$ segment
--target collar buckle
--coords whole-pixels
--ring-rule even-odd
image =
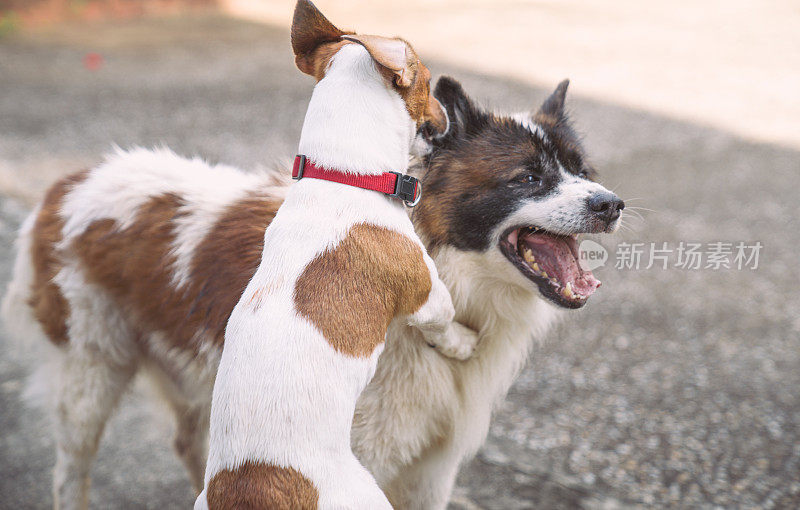
[[[394,193],[388,195],[400,199],[409,207],[413,207],[417,205],[421,199],[422,187],[418,179],[412,176],[395,172],[390,172],[396,175],[396,181]]]
[[[303,176],[304,170],[306,163],[307,159],[305,155],[297,155],[294,162],[294,166],[292,174],[292,180],[300,180]]]

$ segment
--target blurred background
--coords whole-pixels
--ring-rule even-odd
[[[452,509],[579,508],[799,508],[800,500],[800,283],[796,270],[800,236],[800,4],[793,0],[559,1],[422,0],[390,1],[316,0],[316,4],[336,25],[369,33],[398,34],[409,40],[435,75],[452,74],[481,104],[504,111],[534,110],[562,78],[571,78],[569,107],[603,180],[630,205],[625,229],[613,236],[596,238],[610,253],[609,263],[594,272],[605,283],[584,309],[567,313],[562,325],[534,349],[530,362],[497,412],[485,448],[461,470]],[[57,176],[98,163],[113,145],[169,146],[181,154],[246,167],[282,161],[293,155],[313,81],[295,69],[289,43],[291,0],[0,0],[0,284],[4,287],[10,274],[13,235],[24,215]],[[137,385],[107,429],[93,472],[92,505],[96,508],[188,508],[193,498],[187,477],[171,449],[172,426],[168,414],[145,399],[147,388]],[[0,508],[44,508],[51,505],[52,442],[45,416],[19,401],[31,353],[14,353],[4,340],[0,351]],[[660,262],[647,269],[650,243],[675,249],[681,243],[762,243],[758,267],[681,269],[673,252],[665,270]],[[624,243],[643,243],[641,267],[615,269],[614,260]]]

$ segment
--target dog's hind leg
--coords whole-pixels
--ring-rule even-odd
[[[207,437],[209,426],[209,410],[208,406],[190,405],[175,401],[169,402],[176,417],[176,433],[173,446],[186,469],[193,487],[198,494],[203,490],[206,459],[207,455]]]
[[[207,437],[209,426],[209,409],[204,406],[185,407],[181,413],[176,409],[177,429],[174,445],[177,452],[188,472],[194,489],[198,493],[203,490],[207,444]]]
[[[123,392],[129,384],[135,372],[135,364],[119,365],[111,362],[100,353],[81,351],[67,353],[62,362],[55,412],[56,442],[56,464],[54,472],[54,508],[67,510],[87,508],[90,479],[90,470],[105,424]]]
[[[199,395],[189,394],[182,390],[178,381],[179,377],[158,367],[149,366],[147,372],[149,377],[162,397],[166,402],[175,417],[176,431],[173,445],[187,472],[193,487],[197,493],[203,490],[205,467],[207,455],[207,439],[209,427],[210,407],[210,389],[207,399],[203,399],[204,393]]]
[[[54,472],[54,502],[56,508],[67,509],[87,508],[90,470],[105,425],[121,396],[135,375],[140,357],[137,336],[114,303],[101,288],[88,284],[76,268],[68,266],[61,270],[55,279],[69,304],[68,343],[63,349],[54,393],[56,397],[55,406],[56,465]]]

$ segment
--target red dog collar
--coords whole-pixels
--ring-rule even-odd
[[[325,169],[314,164],[303,155],[297,155],[294,161],[292,173],[292,178],[298,180],[304,177],[330,181],[370,190],[377,191],[402,200],[410,207],[416,206],[421,197],[421,184],[417,178],[396,172],[387,172],[377,175],[354,175]]]

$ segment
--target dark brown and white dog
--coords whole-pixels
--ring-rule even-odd
[[[57,501],[65,508],[85,507],[90,467],[103,427],[135,372],[145,368],[175,412],[177,427],[175,446],[198,492],[202,487],[210,400],[228,318],[260,263],[265,231],[287,192],[286,172],[255,174],[178,157],[170,152],[139,149],[110,155],[105,164],[57,182],[25,222],[19,234],[14,275],[2,306],[6,323],[20,340],[52,347],[32,379],[31,391],[49,397],[55,414],[57,453],[54,486]],[[563,111],[566,84],[561,84],[536,113],[508,117],[485,112],[472,103],[453,79],[441,78],[434,94],[447,109],[452,123],[445,137],[431,139],[432,149],[415,167],[426,190],[411,219],[451,292],[457,319],[479,331],[481,340],[469,361],[453,361],[427,346],[415,328],[392,322],[376,373],[357,403],[351,441],[353,450],[397,508],[441,509],[446,506],[459,465],[484,442],[494,404],[503,398],[524,362],[534,338],[544,336],[562,308],[574,308],[586,302],[573,290],[597,286],[590,274],[581,270],[574,257],[574,235],[583,232],[611,232],[617,225],[621,202],[593,180],[594,175]],[[564,296],[567,282],[573,289],[572,299]]]
[[[209,451],[203,488],[194,509],[392,509],[376,482],[351,451],[350,436],[357,399],[374,374],[390,322],[396,319],[420,332],[425,342],[445,354],[462,359],[472,354],[478,335],[455,323],[453,303],[406,212],[402,201],[376,191],[310,176],[310,170],[291,189],[266,230],[259,265],[230,316],[212,398]],[[400,39],[350,34],[337,29],[307,0],[298,1],[292,28],[292,44],[299,69],[318,78],[307,110],[299,142],[299,152],[336,179],[387,175],[391,179],[408,170],[410,149],[418,129],[424,124],[444,134],[448,122],[441,104],[430,94],[430,74],[408,43]]]
[[[568,81],[562,82],[536,112],[504,116],[484,111],[474,104],[455,80],[443,76],[433,93],[447,109],[451,127],[444,137],[430,139],[431,151],[417,164],[426,194],[411,216],[452,295],[458,321],[480,332],[480,341],[471,359],[457,363],[426,349],[392,339],[418,336],[412,329],[394,323],[375,376],[361,396],[354,419],[353,449],[397,508],[442,509],[447,505],[459,466],[476,452],[486,438],[493,407],[504,397],[525,362],[534,338],[542,338],[558,316],[559,308],[580,308],[601,283],[579,266],[576,237],[581,233],[611,233],[619,227],[623,201],[595,181],[597,173],[587,158],[564,110]]]

